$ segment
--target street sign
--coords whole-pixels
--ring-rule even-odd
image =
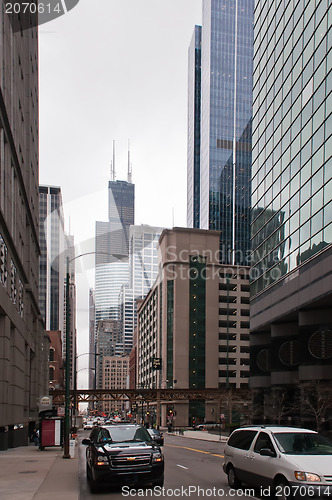
[[[62,417],[65,416],[65,407],[63,406],[61,407],[57,407],[57,415],[58,417]]]
[[[44,395],[46,396],[41,396],[39,399],[39,412],[47,410],[51,410],[52,408],[53,403],[52,398],[53,400],[52,396]]]
[[[152,369],[155,370],[161,370],[162,368],[162,358],[152,358]]]

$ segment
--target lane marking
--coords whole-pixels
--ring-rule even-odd
[[[176,464],[177,466],[183,468],[184,469],[188,469],[188,468],[179,464]]]
[[[185,449],[192,451],[199,452],[199,453],[208,454],[212,456],[218,456],[216,457],[224,458],[224,456],[200,450],[194,449],[193,448],[180,446],[174,445],[165,444],[165,446],[178,448]]]

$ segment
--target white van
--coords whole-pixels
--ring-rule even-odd
[[[265,497],[274,496],[278,499],[282,500],[292,497],[317,497],[328,498],[332,496],[332,443],[314,431],[305,429],[279,426],[247,426],[235,430],[230,436],[225,446],[223,470],[228,475],[228,482],[231,488],[239,488],[244,483],[261,489],[259,493]]]

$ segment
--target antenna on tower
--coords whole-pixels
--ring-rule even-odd
[[[130,140],[128,140],[128,178],[127,176],[128,183],[132,183],[132,165],[130,161]]]
[[[113,140],[113,161],[111,163],[111,181],[115,182],[115,140]]]

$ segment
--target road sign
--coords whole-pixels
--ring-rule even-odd
[[[58,417],[62,417],[65,416],[65,408],[64,406],[61,406],[57,407],[57,415]]]

